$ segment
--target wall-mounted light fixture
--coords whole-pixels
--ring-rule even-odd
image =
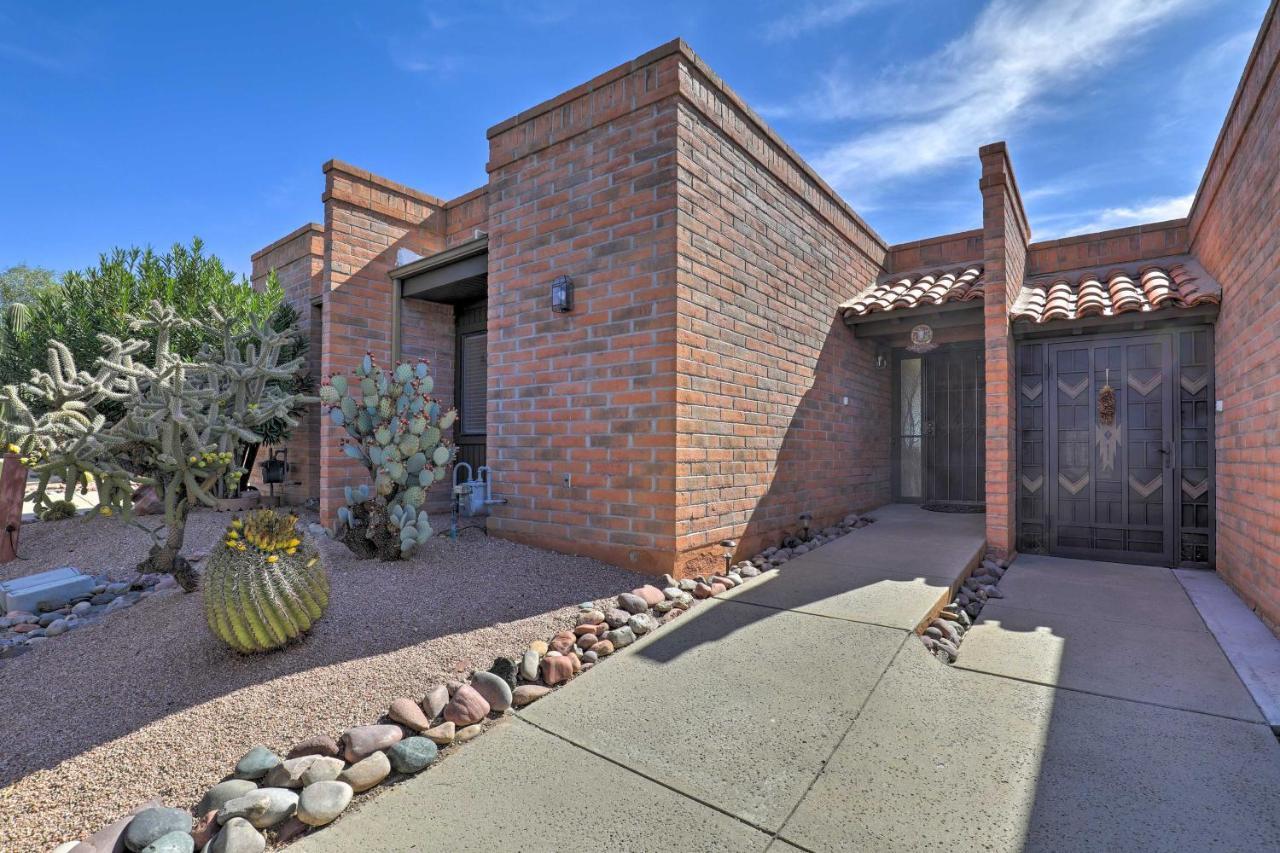
[[[810,530],[812,522],[812,515],[808,512],[804,512],[798,517],[802,527],[802,539],[807,542],[811,537]]]
[[[889,363],[889,353],[887,349],[883,347],[879,347],[876,349],[875,360],[875,364],[878,369],[885,369]]]
[[[552,310],[558,313],[567,313],[573,310],[573,281],[567,276],[560,276],[553,281],[551,286]]]

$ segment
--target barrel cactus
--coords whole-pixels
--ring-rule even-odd
[[[428,487],[444,479],[457,451],[444,436],[458,417],[455,409],[446,410],[431,394],[434,383],[425,359],[412,364],[401,362],[388,374],[367,353],[351,379],[338,374],[321,384],[320,400],[333,421],[348,432],[342,447],[344,454],[364,465],[372,477],[372,483],[345,489],[346,505],[339,507],[333,534],[360,556],[389,560],[407,557],[433,533],[424,506]]]
[[[233,649],[245,654],[274,650],[302,637],[326,610],[329,594],[328,579],[313,545],[296,531],[297,517],[263,509],[231,522],[223,540],[211,555],[204,576],[204,602],[207,621],[212,632]]]

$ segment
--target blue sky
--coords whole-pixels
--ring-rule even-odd
[[[486,128],[679,34],[892,243],[980,226],[977,147],[994,139],[1008,139],[1036,240],[1172,217],[1186,213],[1267,4],[1265,0],[840,0],[618,3],[534,0],[478,2],[285,3],[19,2],[0,0],[0,268],[19,262],[62,269],[85,266],[114,244],[166,244],[198,235],[234,268],[247,272],[252,251],[320,214],[321,162],[335,156],[433,194],[450,198],[485,182]]]

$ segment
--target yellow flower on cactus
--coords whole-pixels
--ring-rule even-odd
[[[314,557],[307,562],[306,567],[309,568],[313,567],[318,561],[318,558]]]
[[[100,514],[104,516],[109,517],[113,514],[111,508],[107,506],[103,506],[99,508]]]
[[[238,533],[234,530],[229,530],[226,537],[230,540],[234,540],[238,538]]]
[[[240,529],[243,525],[243,521],[237,517],[232,519],[230,526],[236,529]]]
[[[279,559],[277,555],[273,554],[266,557],[266,562],[270,564],[276,563]]]
[[[291,547],[286,549],[285,553],[288,555],[293,555],[297,553],[297,547]]]
[[[7,451],[10,453],[16,454],[20,452],[20,448],[16,444],[10,443],[7,447]]]
[[[300,539],[294,537],[289,540],[286,544],[288,548],[297,548],[300,544]]]

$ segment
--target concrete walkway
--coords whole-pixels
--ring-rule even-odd
[[[1185,593],[1179,604],[1156,570],[1021,558],[1004,577],[1005,600],[992,603],[963,643],[957,667],[946,667],[925,653],[913,630],[939,603],[982,547],[982,518],[891,506],[874,514],[882,520],[696,610],[632,646],[573,683],[500,724],[436,768],[405,782],[294,847],[300,851],[515,850],[875,851],[937,849],[1038,850],[1254,850],[1280,847],[1280,746],[1201,624],[1197,630]]]

